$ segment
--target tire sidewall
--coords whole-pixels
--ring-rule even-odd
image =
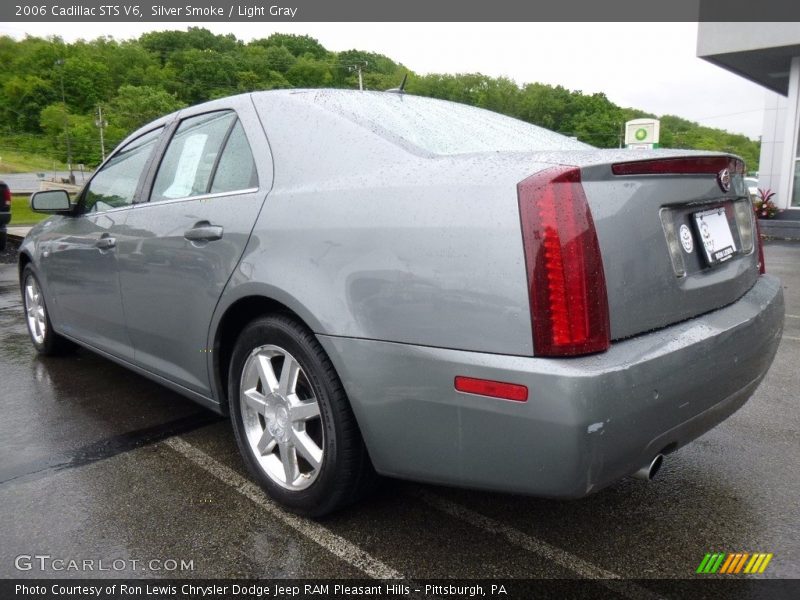
[[[229,374],[228,393],[231,419],[238,447],[250,472],[267,490],[273,498],[296,512],[308,515],[326,512],[321,506],[333,501],[341,435],[341,424],[333,403],[338,401],[336,386],[324,374],[329,371],[311,344],[309,338],[312,334],[290,320],[279,316],[258,319],[246,327],[238,340],[232,356]],[[316,479],[310,486],[302,490],[288,490],[273,481],[265,474],[250,448],[244,429],[240,399],[241,380],[244,364],[254,349],[268,344],[277,346],[285,350],[297,360],[304,372],[319,404],[324,437],[323,461]]]
[[[37,352],[44,354],[50,354],[53,350],[53,341],[55,336],[52,327],[50,316],[49,308],[47,307],[44,290],[39,279],[31,265],[27,264],[23,270],[21,281],[21,290],[24,310],[26,311],[25,320],[30,339]],[[45,311],[45,325],[46,329],[43,341],[39,343],[35,340],[27,319],[27,302],[25,296],[25,288],[29,278],[33,278],[39,290],[41,297],[41,301]]]

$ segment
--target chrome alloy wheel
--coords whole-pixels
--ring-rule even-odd
[[[37,344],[43,344],[46,336],[47,321],[44,302],[41,291],[35,278],[33,275],[28,275],[25,281],[24,305],[28,327],[32,337]]]
[[[245,361],[240,384],[240,405],[247,442],[256,460],[268,477],[283,488],[293,491],[305,489],[313,483],[319,474],[323,461],[324,433],[321,420],[319,404],[306,375],[296,359],[284,349],[273,345],[266,345],[254,349]]]

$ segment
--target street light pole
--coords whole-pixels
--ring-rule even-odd
[[[364,67],[368,66],[368,61],[363,61],[363,63],[358,63],[354,65],[351,65],[347,67],[349,71],[356,71],[358,75],[359,86],[359,90],[363,92],[363,76],[362,72]]]
[[[64,60],[60,59],[55,62],[60,67],[59,71],[60,77],[60,84],[64,114],[64,125],[67,148],[67,160],[69,171],[69,179],[71,184],[75,184],[75,178],[72,166],[72,160],[71,141],[69,133],[69,126],[65,95],[63,70]]]

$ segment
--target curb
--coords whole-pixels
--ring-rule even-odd
[[[766,239],[777,239],[791,241],[800,241],[800,221],[784,219],[759,219],[759,226],[762,237]]]

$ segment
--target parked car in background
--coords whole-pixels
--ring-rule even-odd
[[[758,198],[758,188],[759,182],[758,178],[752,177],[745,177],[744,182],[751,197],[752,198]]]
[[[11,192],[9,186],[4,182],[0,180],[0,251],[5,250],[7,239],[7,226],[11,219]]]
[[[55,214],[32,229],[20,248],[19,273],[30,336],[37,351],[48,355],[76,342],[231,418],[239,449],[252,474],[272,497],[301,514],[322,515],[357,499],[377,473],[428,482],[562,498],[582,497],[633,473],[650,479],[667,455],[728,417],[749,398],[769,369],[783,332],[783,299],[780,281],[766,274],[740,158],[707,152],[600,150],[548,130],[477,108],[397,93],[332,90],[289,90],[245,94],[181,110],[141,128],[121,144],[86,185],[73,205],[65,191],[38,192],[32,196],[32,209]]]

